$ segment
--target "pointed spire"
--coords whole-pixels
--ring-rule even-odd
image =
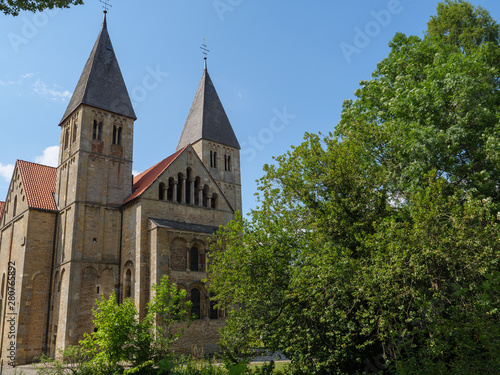
[[[239,149],[240,146],[227,116],[213,84],[207,70],[205,69],[189,113],[182,133],[177,148],[179,150],[188,144],[192,144],[201,139],[203,139],[215,142]]]
[[[61,123],[81,104],[84,104],[131,118],[136,119],[129,95],[118,64],[107,29],[106,11],[105,11],[101,30],[85,66],[63,117]]]

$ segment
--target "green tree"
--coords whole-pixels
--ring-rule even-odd
[[[500,46],[486,39],[483,43],[465,53],[454,43],[447,43],[448,38],[428,37],[423,39],[398,33],[390,44],[391,51],[388,57],[379,63],[370,81],[361,81],[361,88],[356,91],[356,100],[345,101],[341,120],[336,129],[336,136],[357,138],[388,172],[388,188],[393,195],[404,199],[415,187],[420,186],[425,175],[433,170],[450,182],[449,191],[475,189],[481,195],[500,201],[500,172],[499,165],[500,145],[497,140],[500,129],[498,114],[500,102],[499,76]],[[432,18],[431,24],[453,23],[452,11],[460,11],[464,7],[473,8],[470,4],[459,1],[440,4],[439,8],[445,16]],[[498,24],[492,28],[498,32]],[[489,30],[483,30],[483,34],[489,34]]]
[[[182,334],[182,322],[189,321],[189,313],[192,302],[186,301],[186,291],[177,289],[176,285],[170,283],[169,279],[165,274],[159,284],[153,286],[153,296],[149,303],[146,316],[139,322],[138,317],[138,312],[132,300],[127,299],[119,305],[113,292],[108,299],[103,297],[96,302],[96,307],[94,311],[94,322],[96,330],[90,334],[86,334],[84,340],[80,341],[82,357],[85,361],[78,364],[80,373],[90,373],[109,374],[124,373],[123,363],[131,363],[133,368],[141,367],[144,374],[149,369],[150,369],[171,352],[171,346]]]
[[[461,0],[455,1],[447,0],[443,3],[438,4],[436,16],[432,16],[428,24],[427,36],[432,38],[434,37],[440,39],[446,43],[454,45],[463,49],[464,51],[469,52],[486,43],[499,44],[499,26],[491,16],[488,11],[479,6],[475,8],[468,2]]]
[[[17,16],[20,11],[30,11],[34,12],[38,11],[42,11],[46,9],[61,8],[68,8],[72,5],[78,5],[83,4],[83,0],[0,0],[0,12],[9,15]]]
[[[439,35],[435,25],[453,25],[464,8],[479,16],[470,28],[482,25],[484,36],[497,33],[498,25],[481,22],[490,15],[461,1],[440,4],[438,15],[432,19],[425,39],[397,34],[391,43],[391,53],[378,65],[372,80],[362,82],[354,101],[345,101],[341,120],[334,133],[325,137],[307,134],[304,142],[276,160],[276,165],[263,167],[266,173],[259,183],[259,207],[252,211],[247,221],[240,216],[218,233],[210,262],[211,282],[221,307],[229,311],[229,319],[222,333],[222,343],[237,355],[252,355],[252,348],[261,347],[282,351],[291,361],[295,374],[349,374],[382,370],[398,374],[496,374],[500,365],[500,317],[499,212],[500,206],[500,141],[498,71],[499,46],[496,39],[458,38],[460,44]],[[481,34],[466,27],[460,33]]]

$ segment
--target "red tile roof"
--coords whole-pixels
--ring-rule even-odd
[[[53,211],[57,211],[53,195],[55,191],[56,183],[57,169],[52,167],[42,165],[24,161],[18,159],[17,163],[22,183],[24,187],[26,199],[28,207],[37,209]]]
[[[133,193],[125,200],[124,204],[129,202],[143,194],[152,184],[165,170],[189,145],[185,146],[185,147],[171,155],[162,161],[153,166],[147,170],[136,176],[133,180]]]
[[[1,221],[2,216],[5,206],[5,202],[0,202],[0,219]]]

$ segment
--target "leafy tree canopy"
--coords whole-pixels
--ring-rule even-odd
[[[447,1],[439,6],[437,16],[432,18],[425,39],[397,34],[392,41],[390,55],[378,64],[371,80],[362,82],[354,101],[345,101],[341,120],[334,133],[326,136],[306,134],[304,142],[276,159],[276,165],[264,166],[265,175],[259,182],[259,207],[252,211],[248,220],[238,217],[219,233],[210,261],[211,283],[221,306],[230,312],[228,322],[222,333],[222,344],[240,354],[252,355],[252,348],[266,347],[271,350],[282,350],[291,360],[295,374],[351,374],[383,370],[395,374],[496,374],[500,365],[500,263],[500,221],[500,141],[498,64],[500,53],[498,43],[485,37],[467,45],[460,37],[468,33],[479,35],[475,27],[482,24],[484,36],[497,33],[497,23],[483,23],[480,19],[490,19],[487,12],[462,1]],[[460,44],[437,35],[434,25],[453,25],[464,16],[467,8],[475,20],[458,33]]]
[[[443,3],[440,3],[437,8],[437,15],[432,17],[428,24],[427,37],[437,37],[446,43],[458,46],[468,53],[483,44],[488,43],[499,44],[499,26],[486,10],[479,6],[475,8],[469,3],[462,0],[456,1],[447,0]]]
[[[46,9],[61,8],[67,8],[72,5],[79,5],[83,4],[83,0],[0,0],[0,11],[4,13],[4,14],[16,16],[18,15],[20,11],[30,11],[34,12],[38,11],[42,11]]]

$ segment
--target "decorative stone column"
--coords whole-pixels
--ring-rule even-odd
[[[199,187],[198,190],[197,195],[198,193],[198,206],[203,206],[203,187]]]
[[[194,205],[195,204],[194,195],[194,179],[189,179],[188,182],[190,187],[189,191],[190,195],[189,198],[190,204]]]
[[[172,200],[173,202],[177,202],[177,191],[178,181],[174,179],[173,183],[173,187]]]
[[[182,188],[181,197],[181,203],[186,203],[186,188],[185,190],[186,183],[186,179],[185,177],[181,177],[181,187],[183,187],[185,188]]]

